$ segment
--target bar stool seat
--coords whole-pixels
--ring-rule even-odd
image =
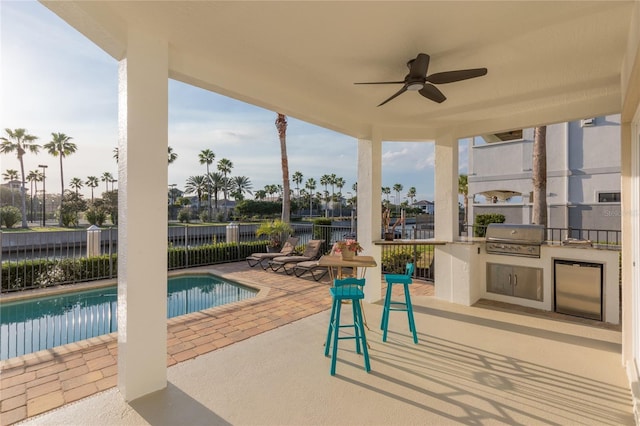
[[[389,311],[406,311],[408,317],[409,329],[413,335],[413,340],[417,345],[418,341],[415,325],[412,305],[410,295],[409,286],[412,282],[412,276],[414,269],[414,263],[406,263],[405,274],[389,274],[384,276],[387,283],[387,287],[381,323],[381,330],[383,330],[383,342],[386,342],[388,329],[389,315]],[[396,301],[392,301],[392,289],[394,284],[399,284],[403,285],[405,300],[404,302]]]
[[[325,356],[329,356],[330,347],[332,346],[331,375],[335,375],[338,344],[338,340],[354,339],[356,342],[356,352],[359,354],[363,353],[364,357],[365,371],[370,372],[370,364],[363,319],[361,302],[364,298],[363,288],[365,284],[365,279],[350,278],[341,279],[334,279],[334,285],[330,290],[333,301],[326,342],[325,347]],[[353,322],[349,324],[341,324],[341,308],[344,301],[349,301],[352,308]],[[340,336],[340,329],[353,328],[354,334],[346,336]]]

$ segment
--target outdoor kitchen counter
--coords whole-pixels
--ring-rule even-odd
[[[373,245],[444,245],[448,242],[439,240],[431,239],[395,239],[393,240],[377,240],[373,241]]]
[[[619,296],[619,250],[600,245],[594,247],[543,243],[540,247],[540,257],[524,257],[487,253],[485,239],[474,237],[461,238],[436,246],[436,267],[434,272],[435,290],[435,297],[451,302],[470,306],[481,299],[494,300],[554,312],[554,293],[555,289],[554,260],[563,260],[598,263],[603,265],[602,299],[603,321],[608,323],[619,324],[620,319]],[[543,283],[542,300],[534,300],[502,294],[487,291],[487,264],[496,264],[520,267],[538,268],[542,270],[542,279]]]

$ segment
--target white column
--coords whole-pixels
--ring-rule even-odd
[[[453,241],[459,234],[458,207],[458,139],[450,135],[444,135],[436,139],[435,152],[435,240]]]
[[[166,387],[167,320],[167,185],[168,107],[168,46],[166,41],[155,40],[140,32],[129,31],[126,57],[119,64],[119,147],[118,302],[118,386],[125,399],[129,401]]]
[[[373,241],[381,239],[381,170],[382,142],[380,138],[375,137],[373,141],[365,140],[358,140],[358,166],[357,211],[358,218],[357,225],[357,238],[362,245],[366,254],[375,257],[378,266],[374,268],[368,268],[366,274],[365,299],[368,303],[380,300],[382,296],[381,271],[381,246],[374,245]]]
[[[435,240],[452,242],[458,235],[458,140],[451,135],[443,135],[436,139],[435,152],[435,224]],[[435,246],[434,270],[435,293],[436,297],[449,301],[453,300],[455,292],[453,278],[457,265],[453,251],[453,245]]]

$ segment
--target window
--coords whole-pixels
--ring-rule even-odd
[[[601,192],[599,193],[598,194],[598,202],[601,203],[605,203],[614,202],[619,203],[620,201],[620,192]]]

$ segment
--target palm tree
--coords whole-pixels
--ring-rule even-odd
[[[36,155],[41,147],[33,142],[38,139],[37,136],[29,135],[25,129],[21,128],[13,130],[6,128],[5,131],[8,137],[1,137],[0,153],[7,154],[16,151],[18,160],[19,160],[21,172],[21,194],[22,216],[22,228],[27,228],[26,212],[25,175],[23,159],[24,154],[28,151]]]
[[[391,188],[389,187],[382,187],[382,194],[386,196],[386,201],[387,207],[389,204],[389,196],[391,192]]]
[[[7,169],[3,174],[3,178],[9,183],[13,181],[18,180],[18,174],[17,170],[13,169]],[[11,186],[11,190],[12,206],[14,206],[14,193],[13,186]]]
[[[326,174],[321,176],[320,181],[320,185],[324,186],[325,190],[324,192],[325,208],[325,216],[326,216],[328,209],[328,185],[330,184],[331,176],[328,174]]]
[[[208,184],[208,210],[209,218],[211,218],[211,199],[212,195],[211,190],[212,183],[210,179],[209,165],[213,163],[215,159],[215,155],[210,149],[204,149],[199,154],[199,160],[200,164],[206,164],[206,175],[209,179]]]
[[[286,140],[287,120],[285,115],[277,112],[277,118],[275,122],[275,125],[277,129],[280,143],[282,176],[283,186],[282,211],[281,220],[286,223],[290,223],[290,191],[289,172],[288,159],[286,147]]]
[[[265,200],[267,194],[265,190],[257,190],[254,195],[254,198],[257,200]]]
[[[173,163],[178,157],[178,154],[174,152],[172,147],[170,146],[168,146],[168,163],[169,165]]]
[[[211,194],[214,198],[214,203],[216,212],[218,208],[218,194],[225,185],[224,178],[221,173],[217,172],[209,172],[209,178]]]
[[[409,198],[411,202],[411,204],[414,204],[414,200],[416,196],[416,188],[412,186],[413,187],[410,187],[407,193],[407,198]]]
[[[299,199],[300,197],[300,190],[299,186],[303,181],[303,174],[299,171],[295,171],[292,176],[292,180],[296,185],[296,191]]]
[[[75,177],[71,179],[70,183],[70,187],[74,188],[75,190],[76,195],[78,195],[78,191],[83,187],[83,183],[81,179],[79,178]]]
[[[202,195],[207,191],[208,184],[208,180],[206,176],[202,175],[190,176],[186,181],[185,188],[185,194],[196,194],[198,199],[198,204],[200,207],[202,199]]]
[[[338,189],[339,207],[339,216],[342,217],[342,194],[341,190],[345,185],[346,184],[345,180],[341,177],[337,177],[334,181],[335,185]]]
[[[400,203],[400,193],[403,189],[403,185],[396,183],[395,185],[394,183],[393,190],[395,191],[396,195],[396,213],[398,210],[398,206]]]
[[[116,161],[117,164],[119,161],[119,148],[117,147],[116,146],[113,150],[113,156],[112,156]]]
[[[468,224],[467,212],[468,210],[468,176],[465,174],[460,174],[458,181],[458,193],[462,195],[463,197],[464,221],[464,225]]]
[[[535,127],[534,135],[532,173],[533,187],[533,202],[532,223],[540,225],[547,226],[547,211],[546,188],[547,175],[546,158],[546,126]]]
[[[64,158],[76,152],[77,148],[75,143],[69,141],[73,138],[63,133],[52,133],[52,140],[44,145],[43,146],[49,154],[55,157],[59,157],[60,166],[61,188],[61,201],[60,210],[62,211],[64,195],[63,159]],[[62,213],[59,216],[59,226],[62,226]]]
[[[329,183],[332,187],[331,198],[332,203],[331,214],[332,218],[334,216],[335,198],[335,186],[337,178],[336,174],[331,174],[329,177]]]
[[[251,182],[249,178],[245,176],[234,176],[231,180],[231,186],[234,198],[238,201],[244,200],[244,194],[247,193],[252,195],[252,186]]]
[[[43,174],[40,170],[37,169],[30,171],[26,178],[30,182],[31,186],[31,195],[30,206],[31,220],[34,221],[33,203],[33,199],[37,191],[37,182],[43,181]]]
[[[227,205],[226,205],[228,197],[229,186],[229,182],[227,176],[231,171],[233,167],[233,163],[229,159],[223,158],[218,161],[217,170],[222,174],[223,178],[222,182],[223,182],[222,188],[223,194],[225,201],[225,216],[227,212]]]
[[[91,188],[91,200],[92,204],[94,200],[94,188],[96,188],[99,184],[99,180],[97,177],[93,176],[88,176],[86,181],[85,184],[89,187]]]
[[[314,178],[309,178],[306,183],[305,187],[309,192],[310,196],[309,198],[310,208],[310,212],[309,217],[312,217],[313,196],[311,195],[316,188],[316,182]]]
[[[107,172],[104,172],[101,177],[100,180],[104,182],[105,182],[106,188],[105,192],[107,192],[109,191],[108,184],[113,181],[113,177],[111,173]]]

